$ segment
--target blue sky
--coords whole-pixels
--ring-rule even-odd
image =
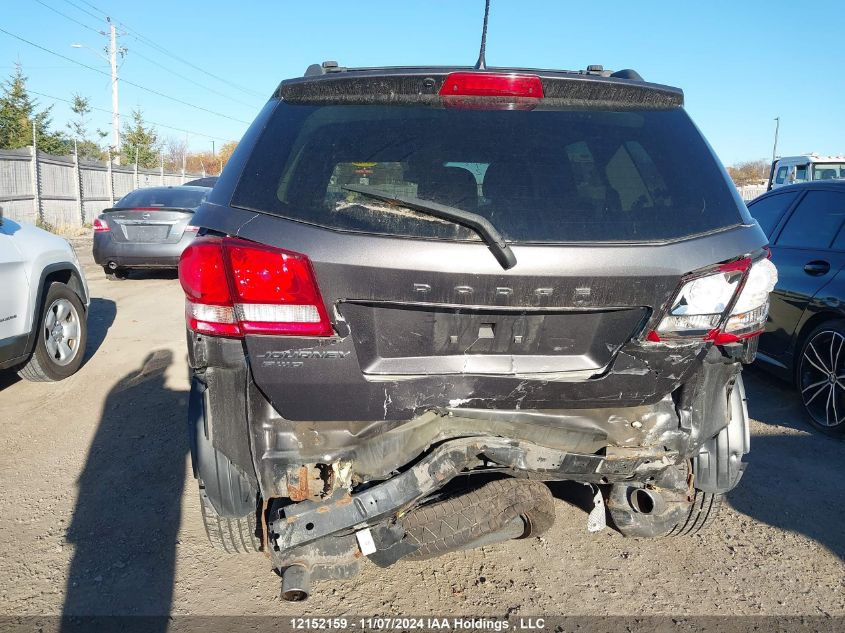
[[[484,0],[249,1],[145,0],[141,2],[93,0],[0,0],[3,18],[1,28],[85,64],[107,71],[108,66],[90,50],[70,48],[78,42],[100,52],[106,39],[68,17],[96,30],[107,27],[102,17],[108,13],[128,31],[120,40],[127,50],[120,72],[122,78],[232,118],[225,118],[180,104],[123,83],[120,90],[121,114],[140,106],[148,120],[189,131],[191,149],[211,149],[211,140],[238,139],[247,125],[231,119],[250,121],[281,78],[301,75],[308,64],[334,58],[343,65],[472,64],[476,58]],[[725,164],[771,156],[775,115],[781,118],[779,155],[808,152],[845,153],[845,54],[841,38],[845,32],[845,13],[831,4],[829,12],[791,2],[757,1],[664,2],[492,0],[487,57],[489,65],[581,69],[596,63],[612,69],[635,68],[648,80],[684,88],[687,108]],[[110,109],[109,79],[0,33],[0,75],[9,76],[16,61],[22,62],[31,90],[69,100],[74,91],[89,97],[96,108]],[[54,124],[62,126],[70,114],[67,104],[38,96],[43,105],[54,103]],[[149,45],[149,41],[228,82],[211,77]],[[91,126],[109,130],[110,115],[97,110]],[[183,138],[185,133],[160,127],[161,135]],[[170,74],[150,59],[184,76]]]

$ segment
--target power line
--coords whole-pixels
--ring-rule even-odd
[[[244,87],[208,71],[179,56],[158,44],[152,40],[133,29],[124,23],[117,21],[121,26],[139,42],[164,54],[203,73],[244,93],[259,97],[264,97],[264,94]],[[80,2],[103,15],[108,22],[109,14],[86,0],[79,0]],[[99,20],[104,19],[89,12],[70,0],[64,0],[78,9]]]
[[[101,13],[105,16],[108,16],[108,14],[102,10],[95,6],[85,0],[80,0],[82,3],[86,5],[92,9]]]
[[[65,18],[70,21],[75,23],[87,29],[99,34],[103,34],[103,32],[96,29],[70,16],[47,4],[41,0],[36,0],[37,3],[40,4],[51,11]]]
[[[158,67],[184,80],[208,91],[245,106],[249,107],[253,107],[254,105],[239,100],[215,89],[198,82],[187,76],[177,72],[158,62],[140,53],[136,50],[132,50],[132,55],[137,56]]]
[[[68,4],[69,4],[78,10],[88,15],[93,18],[98,20],[105,21],[104,19],[94,14],[82,7],[77,4],[71,0],[63,0]]]
[[[208,71],[179,56],[149,39],[122,22],[118,22],[127,32],[139,42],[171,57],[174,59],[195,69],[246,94],[257,96],[264,96],[260,92],[246,88]]]
[[[226,142],[233,140],[211,135],[169,125],[146,119],[147,123],[155,126],[193,135]],[[38,96],[73,105],[73,101],[33,90],[27,91]],[[111,114],[111,110],[92,106],[88,106],[93,110]]]
[[[240,123],[249,125],[249,122],[199,106],[164,93],[125,79],[120,79],[122,83],[130,85],[150,93],[181,104],[204,112]],[[111,77],[110,73],[83,63],[66,56],[14,34],[0,27],[0,32],[5,34],[38,49],[99,74]]]

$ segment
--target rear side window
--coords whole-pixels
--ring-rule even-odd
[[[158,207],[165,208],[176,208],[193,209],[199,206],[206,198],[210,190],[206,188],[141,188],[133,191],[126,195],[116,204],[114,208],[129,208],[136,207],[153,209]]]
[[[845,195],[832,191],[809,191],[801,201],[790,217],[780,234],[776,245],[786,247],[827,249],[845,220]]]
[[[247,163],[231,204],[339,230],[439,239],[478,239],[465,228],[400,206],[380,202],[346,187],[368,187],[393,195],[429,200],[479,214],[490,220],[509,242],[647,241],[673,239],[747,222],[709,149],[682,109],[626,111],[536,109],[532,111],[473,110],[377,105],[296,105],[280,103]]]
[[[748,207],[750,213],[758,223],[765,233],[767,237],[771,237],[771,234],[785,212],[791,206],[799,192],[794,192],[782,193],[768,196],[752,203]]]
[[[785,166],[783,166],[778,168],[775,181],[778,184],[782,184],[785,182],[786,176],[788,169],[789,168]]]

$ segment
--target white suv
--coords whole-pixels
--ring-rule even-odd
[[[0,369],[16,368],[21,377],[34,381],[57,381],[68,377],[78,370],[83,360],[87,336],[86,318],[89,302],[87,283],[74,250],[66,240],[34,226],[4,218],[0,210]]]

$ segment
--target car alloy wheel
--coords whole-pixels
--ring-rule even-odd
[[[823,330],[816,333],[805,345],[801,360],[799,380],[803,404],[812,418],[819,426],[832,428],[840,425],[845,419],[845,336],[837,331]]]
[[[76,357],[80,349],[80,317],[72,303],[68,299],[58,298],[51,304],[45,314],[43,325],[43,341],[49,356],[56,365],[65,366],[71,363]]]

